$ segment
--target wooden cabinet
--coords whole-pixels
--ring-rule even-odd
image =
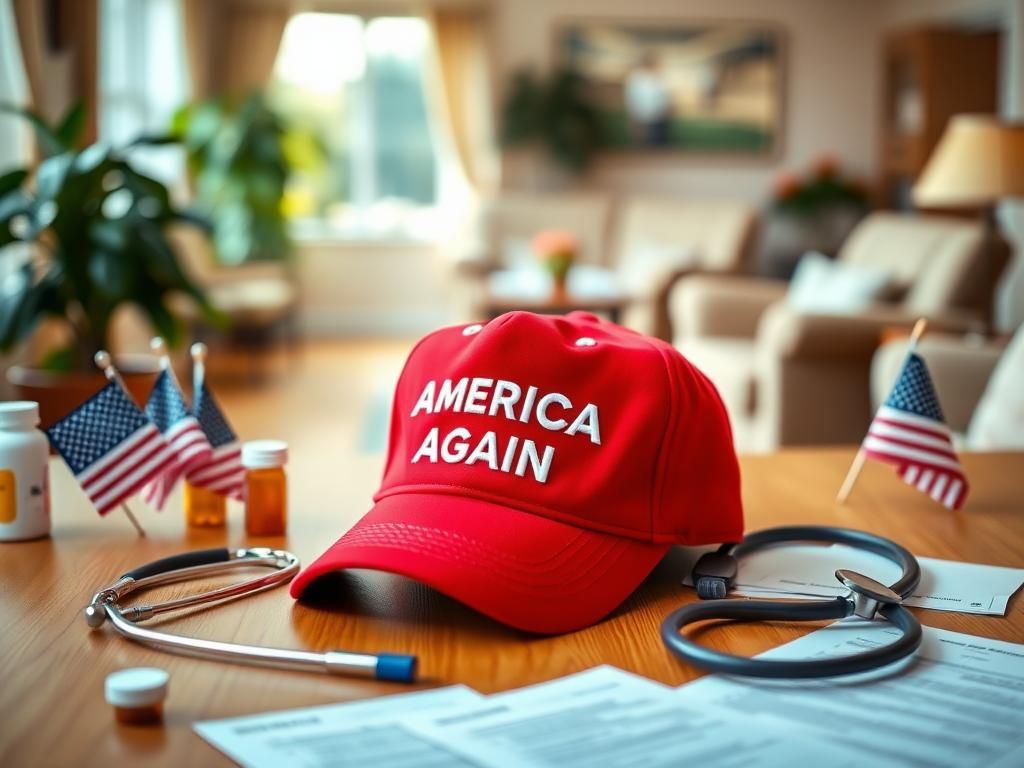
[[[911,210],[911,189],[939,140],[951,115],[962,113],[993,113],[997,111],[999,84],[999,31],[929,27],[898,31],[887,37],[884,46],[881,170],[877,193],[879,207],[900,210]]]

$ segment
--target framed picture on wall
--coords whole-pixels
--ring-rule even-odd
[[[626,150],[668,150],[698,153],[716,153],[769,158],[780,150],[782,137],[784,64],[783,33],[778,27],[765,23],[703,21],[583,20],[560,22],[555,31],[558,61],[581,75],[603,122],[605,138],[611,147]]]

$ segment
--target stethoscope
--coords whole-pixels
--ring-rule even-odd
[[[921,570],[913,554],[893,541],[866,532],[832,527],[781,527],[750,534],[737,545],[727,545],[700,558],[693,569],[694,582],[702,602],[687,605],[671,613],[662,624],[661,635],[668,649],[679,658],[704,669],[735,675],[774,678],[828,677],[868,671],[906,658],[921,645],[921,625],[901,603],[918,585]],[[417,658],[406,654],[369,654],[334,651],[324,653],[254,646],[201,639],[143,628],[137,624],[158,615],[207,603],[219,603],[270,589],[291,579],[299,571],[299,560],[288,551],[265,548],[230,549],[218,548],[181,554],[148,563],[122,575],[116,582],[98,591],[83,612],[89,626],[96,630],[108,622],[125,638],[163,650],[195,657],[277,668],[309,670],[403,682],[415,682]],[[854,571],[838,570],[835,575],[849,590],[848,595],[830,600],[802,601],[724,600],[741,556],[765,546],[801,541],[840,543],[874,552],[898,564],[903,574],[890,588]],[[887,645],[844,657],[790,661],[754,659],[718,652],[693,642],[680,631],[693,622],[716,619],[779,621],[812,621],[843,618],[852,615],[872,620],[880,615],[902,631],[898,640]],[[121,601],[133,592],[251,566],[269,567],[271,572],[242,582],[161,603],[121,607]]]
[[[369,654],[333,651],[323,653],[237,644],[184,636],[143,628],[137,624],[158,615],[208,603],[220,603],[266,590],[287,582],[299,571],[299,559],[290,552],[267,548],[228,549],[216,548],[181,554],[154,561],[127,572],[112,584],[98,591],[83,612],[90,628],[99,629],[107,621],[125,638],[166,651],[205,659],[226,661],[276,668],[320,671],[341,675],[352,675],[399,682],[416,682],[417,657],[404,654]],[[260,566],[272,569],[269,573],[234,584],[197,594],[153,604],[142,604],[124,608],[120,604],[129,594],[161,585],[177,583],[251,566]]]
[[[709,671],[741,676],[768,678],[816,678],[862,673],[894,663],[914,653],[921,644],[922,632],[919,622],[901,603],[918,585],[921,575],[918,561],[907,549],[888,539],[862,531],[832,527],[796,526],[767,529],[748,535],[738,544],[725,546],[700,558],[693,568],[693,580],[702,601],[684,606],[671,613],[662,623],[661,636],[668,649],[681,660]],[[901,577],[888,587],[862,574],[842,569],[836,571],[836,578],[849,590],[847,595],[829,600],[785,601],[724,599],[736,573],[739,558],[763,547],[796,542],[838,543],[869,551],[886,558],[901,567]],[[773,621],[812,621],[844,618],[852,615],[871,620],[881,616],[902,632],[897,640],[884,646],[845,656],[802,660],[771,660],[743,657],[715,651],[690,640],[681,630],[688,625],[704,620]]]

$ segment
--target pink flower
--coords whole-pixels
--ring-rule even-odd
[[[532,247],[536,255],[542,259],[548,259],[554,257],[563,257],[574,258],[578,248],[578,241],[572,233],[566,231],[550,229],[537,232],[532,241]]]
[[[801,185],[800,181],[793,173],[785,173],[778,176],[773,185],[773,189],[776,199],[784,201],[793,197],[797,192]]]

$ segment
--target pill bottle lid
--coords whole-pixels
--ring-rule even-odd
[[[288,451],[287,443],[276,440],[257,440],[244,443],[242,447],[241,461],[243,466],[250,469],[271,468],[282,467],[287,463]]]
[[[169,675],[165,670],[153,667],[124,669],[110,674],[105,681],[105,697],[108,703],[117,707],[130,708],[147,707],[162,703],[167,694]]]
[[[31,429],[37,426],[40,420],[38,403],[31,401],[12,401],[0,403],[0,428],[24,428]]]

